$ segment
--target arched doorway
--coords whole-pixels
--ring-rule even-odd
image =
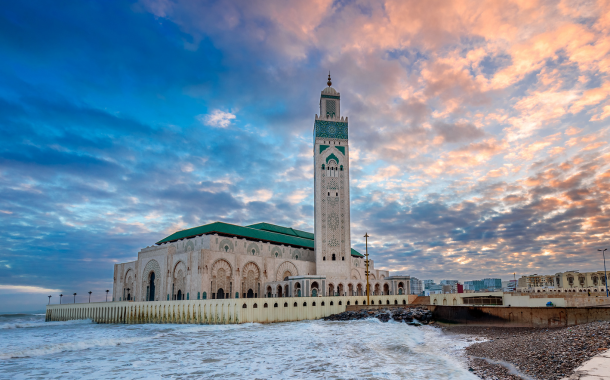
[[[252,289],[249,289],[247,293],[247,298],[254,298],[254,293]]]
[[[374,291],[374,295],[380,295],[380,288],[379,284],[375,284]]]
[[[217,299],[223,299],[225,298],[225,294],[223,289],[221,288],[220,287],[217,291]]]
[[[337,288],[338,292],[339,297],[340,296],[343,296],[344,290],[343,284],[339,284]]]
[[[148,301],[154,301],[155,297],[155,283],[154,285],[155,277],[155,272],[151,272],[150,274],[149,283],[149,294]]]
[[[178,290],[177,296],[177,300],[182,300],[182,291],[180,290]]]
[[[383,294],[385,295],[389,295],[389,286],[386,282],[386,284],[384,284],[383,289]]]
[[[278,285],[277,288],[277,296],[279,297],[283,297],[283,289],[281,285]]]
[[[358,296],[362,296],[363,294],[363,289],[362,284],[358,284],[357,287],[357,294]]]
[[[336,295],[334,293],[334,286],[335,285],[331,284],[329,286],[329,294],[327,295],[332,296]]]
[[[351,296],[355,295],[354,293],[354,289],[353,284],[349,283],[351,284],[348,284],[348,288],[349,296]]]

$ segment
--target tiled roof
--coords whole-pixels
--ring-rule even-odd
[[[160,244],[203,235],[214,234],[216,233],[223,236],[232,236],[249,239],[282,244],[310,249],[314,250],[314,234],[307,232],[298,230],[288,227],[284,227],[266,223],[259,223],[243,227],[237,225],[221,222],[212,223],[184,230],[178,231],[159,241],[155,244]],[[363,257],[363,255],[351,248],[351,256]]]

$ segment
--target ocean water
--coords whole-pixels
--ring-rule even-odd
[[[291,323],[224,325],[181,325],[163,324],[125,325],[97,324],[90,321],[44,322],[44,315],[26,314],[0,315],[0,379],[198,379],[203,378],[238,379],[478,379],[468,371],[461,353],[467,343],[464,337],[443,334],[440,330],[427,326],[415,327],[395,322],[382,323],[375,319],[345,322],[305,321]]]

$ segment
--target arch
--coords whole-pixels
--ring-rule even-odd
[[[383,294],[385,295],[389,295],[389,284],[387,283],[386,282],[383,286]]]
[[[294,302],[293,307],[297,307],[297,302]]]
[[[257,308],[258,307],[256,302],[255,304],[254,302],[253,307],[253,308]]]
[[[288,303],[286,301],[284,304],[284,307],[288,307]]]
[[[159,300],[159,291],[161,288],[160,282],[162,277],[159,263],[155,260],[151,259],[146,264],[142,273],[142,281],[143,279],[142,289],[146,289],[146,292],[144,300],[149,301]],[[151,282],[151,277],[153,278]]]
[[[218,251],[227,253],[232,252],[230,253],[234,252],[234,245],[232,239],[230,239],[224,238],[226,239],[222,239],[218,245]]]
[[[326,159],[326,163],[329,164],[329,161],[334,159],[335,161],[334,165],[335,164],[336,166],[339,162],[339,159],[333,154],[335,153],[331,153]]]
[[[246,254],[249,255],[256,256],[260,256],[260,248],[257,243],[251,242],[253,243],[248,244],[246,251]]]
[[[351,271],[351,278],[356,280],[360,280],[361,278],[359,270],[353,269]]]
[[[445,297],[443,300],[443,305],[447,305],[447,300]]]
[[[247,304],[245,302],[242,307],[243,308],[245,308],[243,309],[247,308]]]
[[[331,296],[334,296],[335,294],[335,288],[334,284],[330,283],[328,284],[329,290],[329,294],[327,295]]]
[[[307,306],[307,302],[304,302],[303,305],[305,308]]]
[[[344,285],[341,283],[340,282],[337,286],[337,292],[339,296],[343,296],[344,294]]]
[[[312,304],[312,306],[316,306],[316,302],[314,301]]]
[[[457,300],[455,297],[453,300],[453,305],[456,306],[457,304]]]
[[[233,292],[231,288],[232,284],[231,280],[233,275],[231,266],[226,260],[222,259],[218,259],[212,264],[212,268],[211,272],[212,276],[212,288],[211,290],[212,294],[212,298],[221,298],[219,294],[219,290],[222,290],[222,298],[225,298]]]
[[[243,267],[241,272],[242,274],[242,292],[244,295],[244,297],[251,298],[258,298],[259,296],[258,292],[260,285],[260,269],[256,263],[252,262],[247,262]]]
[[[271,251],[271,256],[274,257],[278,258],[282,258],[282,252],[280,248],[276,246],[277,247],[273,247]]]
[[[342,305],[342,301],[340,301],[339,300],[338,305]]]
[[[348,294],[349,296],[353,296],[354,294],[354,287],[352,283],[349,283],[348,286]]]
[[[277,308],[278,307],[278,303],[276,303],[278,302],[274,303],[274,308]]]
[[[133,296],[132,296],[135,292],[135,273],[133,269],[130,268],[126,271],[124,279],[123,298],[125,300],[131,300]]]
[[[277,288],[277,297],[284,297],[283,290],[283,289],[282,285],[278,285]]]
[[[381,294],[380,285],[379,283],[376,283],[374,287],[374,293],[372,294],[376,295],[380,295]]]
[[[284,281],[285,277],[289,277],[285,275],[288,274],[291,276],[298,276],[298,271],[295,265],[289,261],[285,261],[279,266],[276,272],[276,280],[279,281]]]

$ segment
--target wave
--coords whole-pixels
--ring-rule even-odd
[[[110,346],[115,346],[123,344],[128,344],[155,338],[157,336],[153,337],[123,338],[112,338],[63,343],[41,346],[41,347],[6,353],[0,353],[0,360],[6,360],[11,359],[33,357],[47,355],[69,351],[78,351],[92,348]]]
[[[36,321],[37,320],[31,320],[7,322],[5,323],[0,323],[0,329],[11,329],[26,328],[47,327],[77,324],[89,323],[93,322],[89,319],[81,320],[59,321],[55,322],[45,322],[44,319]]]

